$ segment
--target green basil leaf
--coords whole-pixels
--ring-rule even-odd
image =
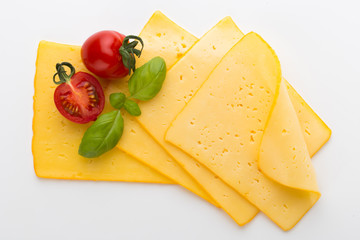
[[[149,100],[156,96],[156,95],[160,90],[165,79],[166,75],[166,64],[163,58],[159,57],[155,57],[149,61],[139,68],[137,68],[129,80],[129,90],[131,94],[131,98],[133,98],[144,101]]]
[[[126,98],[125,94],[121,93],[112,93],[109,98],[110,99],[110,103],[113,107],[117,109],[121,109],[123,106],[125,102]]]
[[[116,146],[122,135],[124,126],[124,121],[119,110],[117,110],[102,115],[95,121],[93,125],[88,128],[83,137],[78,151],[80,155],[88,158],[92,158],[97,157],[110,150]]]
[[[137,103],[129,99],[126,99],[125,104],[124,102],[124,107],[131,115],[135,116],[139,116],[141,115],[141,111]]]

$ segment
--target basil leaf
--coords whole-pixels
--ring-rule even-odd
[[[129,90],[131,94],[131,98],[133,98],[144,101],[149,100],[156,96],[156,95],[160,90],[165,79],[166,73],[166,64],[163,58],[159,57],[155,57],[149,61],[139,68],[137,68],[129,80]]]
[[[125,104],[124,102],[124,107],[131,115],[135,116],[139,116],[141,115],[141,111],[137,103],[129,99],[126,99]]]
[[[125,94],[121,93],[112,93],[109,98],[110,99],[110,103],[113,107],[117,109],[121,109],[123,106],[125,102],[126,98]]]
[[[124,125],[124,121],[119,110],[117,110],[102,115],[95,121],[93,125],[88,128],[83,137],[79,148],[78,153],[82,156],[89,158],[97,157],[110,150],[115,147],[122,135]]]

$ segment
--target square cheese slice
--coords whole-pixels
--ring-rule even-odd
[[[305,191],[295,189],[274,181],[259,171],[258,158],[261,148],[261,142],[264,132],[268,132],[266,128],[269,117],[277,101],[288,101],[274,112],[285,113],[292,113],[292,124],[288,124],[287,127],[297,126],[297,139],[289,139],[295,143],[291,148],[303,148],[309,162],[309,154],[306,149],[304,137],[302,136],[298,120],[289,98],[282,80],[280,64],[273,50],[256,33],[251,33],[243,37],[226,55],[213,71],[208,79],[192,99],[172,123],[166,135],[166,139],[199,161],[262,211],[279,225],[282,229],[287,230],[292,228],[320,197],[316,186]],[[282,149],[275,144],[273,148],[266,148],[267,152],[260,152],[267,156],[278,150],[277,155],[281,157],[283,153],[292,151],[292,149]],[[283,97],[278,99],[281,88]],[[271,118],[275,124],[276,118]],[[287,119],[290,115],[282,116]],[[307,163],[311,169],[311,163]],[[290,132],[295,129],[291,127]]]
[[[196,181],[144,130],[135,119],[135,118],[123,110],[124,122],[124,129],[122,137],[117,145],[119,149],[136,158],[142,162],[155,169],[182,186],[198,195],[213,204],[218,206]],[[164,58],[169,68],[181,58],[185,53],[197,40],[194,36],[177,25],[159,11],[156,11],[142,30],[140,34],[144,42],[145,47],[141,58],[137,59],[137,67],[141,66],[154,56],[160,56]],[[128,94],[128,77],[117,81],[110,82],[105,91],[105,95],[108,96],[114,92],[122,92]],[[111,105],[107,107],[111,110]]]
[[[56,86],[52,80],[56,63],[66,61],[72,63],[77,71],[87,71],[81,60],[80,53],[80,47],[49,42],[45,41],[41,41],[38,48],[38,54],[36,64],[34,105],[33,132],[33,139],[32,146],[35,171],[38,177],[65,179],[97,180],[118,181],[152,182],[159,183],[173,183],[173,182],[155,170],[139,162],[129,155],[116,149],[96,159],[87,159],[78,155],[78,147],[84,133],[90,124],[83,125],[70,122],[61,115],[56,108],[54,102],[53,97]]]
[[[243,35],[234,23],[231,18],[226,17],[215,26],[208,32],[167,72],[167,76],[162,88],[158,95],[153,99],[149,101],[139,103],[142,110],[142,115],[137,118],[140,123],[173,158],[194,177],[221,207],[225,211],[240,225],[244,225],[248,222],[257,214],[258,210],[241,196],[201,164],[172,145],[164,141],[165,132],[171,122],[176,115],[186,104],[197,90],[203,83],[212,70],[225,54]]]
[[[331,130],[319,116],[315,112],[296,91],[290,84],[289,82],[284,79],[284,84],[285,84],[291,101],[298,118],[306,143],[309,152],[311,157],[315,155],[321,148],[329,139],[331,135]]]

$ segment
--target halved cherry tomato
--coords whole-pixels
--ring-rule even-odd
[[[100,77],[112,80],[113,79],[118,79],[123,77],[135,70],[135,55],[140,57],[143,46],[143,42],[140,37],[130,35],[126,36],[115,31],[101,31],[94,34],[87,39],[82,46],[81,52],[82,60],[89,71]],[[135,48],[139,41],[142,46],[141,50]],[[134,38],[134,41],[130,42],[128,41]]]
[[[54,102],[59,112],[67,119],[74,122],[83,124],[91,121],[95,121],[104,108],[105,100],[103,89],[97,79],[88,73],[80,72],[75,73],[74,67],[70,63],[64,62],[56,65],[57,73],[55,74],[53,79],[55,83],[59,85],[54,92]],[[68,76],[63,66],[70,67],[71,72]],[[59,77],[60,81],[54,80],[57,74]]]

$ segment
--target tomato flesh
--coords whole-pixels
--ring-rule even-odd
[[[86,40],[82,46],[81,53],[82,59],[87,69],[96,75],[100,77],[112,80],[113,79],[118,79],[124,77],[128,74],[129,70],[124,66],[122,61],[122,57],[119,50],[122,45],[125,35],[119,33],[115,31],[102,31],[92,35]]]
[[[78,123],[87,123],[91,121],[95,121],[104,108],[105,100],[104,93],[100,84],[96,78],[89,74],[84,72],[79,72],[74,74],[69,82],[63,83],[57,87],[54,93],[54,98],[55,104],[60,113],[69,120]]]

